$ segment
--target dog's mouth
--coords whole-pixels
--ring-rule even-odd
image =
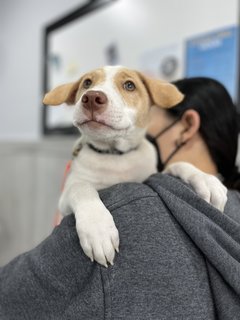
[[[123,130],[127,130],[129,128],[116,128],[110,125],[103,121],[99,121],[95,120],[91,119],[93,120],[88,120],[81,122],[77,122],[74,124],[78,127],[81,127],[86,126],[91,129],[97,129],[106,128],[117,131]]]
[[[80,122],[76,122],[76,125],[80,127],[84,126],[88,126],[89,128],[98,129],[104,127],[111,128],[109,129],[114,129],[114,128],[103,121],[89,120],[85,120],[87,121]]]

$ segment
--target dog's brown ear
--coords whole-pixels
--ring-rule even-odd
[[[59,105],[63,103],[66,103],[70,105],[75,103],[75,99],[76,95],[79,85],[80,79],[79,81],[71,83],[61,85],[55,88],[46,94],[43,100],[44,105],[50,105],[54,106]]]
[[[157,79],[147,77],[144,75],[140,73],[140,76],[146,87],[148,91],[154,105],[158,106],[162,108],[170,108],[181,102],[183,100],[184,96],[178,89],[177,87],[170,83]]]

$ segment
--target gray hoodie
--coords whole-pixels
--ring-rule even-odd
[[[178,319],[189,320],[217,319],[228,320],[240,319],[240,195],[233,191],[229,192],[225,213],[222,214],[202,200],[187,186],[177,179],[167,175],[157,174],[151,177],[143,184],[132,183],[117,185],[102,191],[100,195],[105,204],[112,213],[120,234],[120,252],[116,257],[114,266],[107,269],[91,262],[82,252],[75,229],[75,221],[73,215],[66,217],[47,239],[34,249],[16,258],[0,270],[0,320],[46,320],[50,319],[65,320],[79,319],[148,320]]]

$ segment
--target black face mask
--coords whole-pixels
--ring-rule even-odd
[[[180,119],[178,119],[176,120],[168,126],[162,130],[154,137],[150,136],[152,135],[147,135],[147,139],[154,145],[157,151],[158,160],[157,167],[158,171],[161,172],[163,171],[166,165],[169,161],[177,152],[186,142],[183,142],[179,144],[177,144],[176,148],[173,150],[165,161],[165,162],[162,161],[160,151],[157,143],[157,139],[161,136],[167,131],[175,125]]]

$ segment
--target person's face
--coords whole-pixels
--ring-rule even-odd
[[[160,152],[162,162],[164,163],[169,156],[176,147],[176,144],[181,135],[182,130],[184,129],[180,121],[179,121],[165,132],[158,137],[156,142],[157,142]],[[173,123],[173,122],[177,120],[168,115],[167,111],[160,109],[154,106],[151,111],[150,123],[149,127],[148,132],[152,137],[156,137],[159,133]]]
[[[207,173],[216,175],[218,171],[216,165],[210,155],[207,145],[199,132],[201,120],[198,112],[193,109],[186,110],[179,119],[171,117],[166,110],[154,107],[151,111],[151,118],[148,133],[155,141],[160,152],[159,157],[158,170],[161,171],[174,162],[181,161],[190,162],[198,168]],[[161,133],[159,137],[157,136]]]

